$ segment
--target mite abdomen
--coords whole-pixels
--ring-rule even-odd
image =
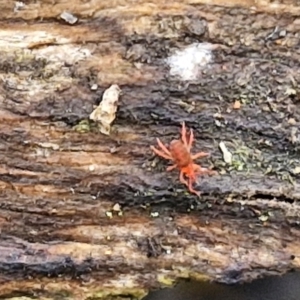
[[[170,144],[170,151],[175,162],[178,167],[184,167],[188,166],[191,162],[191,158],[190,154],[183,143],[179,140],[173,140]]]

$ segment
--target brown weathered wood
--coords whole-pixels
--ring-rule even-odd
[[[263,276],[283,273],[300,267],[299,198],[299,92],[299,6],[291,2],[278,4],[263,2],[233,1],[226,7],[223,1],[180,1],[149,3],[145,1],[58,1],[26,1],[25,6],[14,11],[15,1],[0,1],[0,76],[1,80],[0,107],[0,182],[1,190],[0,213],[1,228],[0,245],[0,296],[8,298],[18,294],[43,299],[109,299],[113,296],[139,298],[152,289],[172,284],[180,278],[192,278],[230,283],[248,281]],[[210,151],[211,159],[202,159],[202,165],[216,169],[220,175],[201,179],[195,187],[203,192],[200,200],[179,183],[177,171],[166,173],[166,162],[154,157],[149,147],[159,136],[165,143],[178,137],[182,120],[195,131],[196,140],[193,151]],[[194,42],[212,43],[214,60],[197,81],[188,84],[172,78],[164,60],[178,48],[184,47]],[[85,128],[90,113],[99,102],[103,93],[112,84],[118,84],[123,92],[111,136],[101,135],[91,123]],[[225,165],[218,145],[223,140],[233,155],[234,164]],[[65,9],[78,17],[76,25],[69,25],[58,17]],[[236,100],[243,102],[240,109],[232,109]],[[122,212],[115,210],[118,204]]]

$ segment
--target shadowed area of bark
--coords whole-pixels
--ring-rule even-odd
[[[186,1],[150,4],[145,1],[126,2],[80,1],[26,1],[22,7],[0,0],[1,11],[0,54],[0,117],[0,222],[1,226],[0,249],[0,296],[6,299],[19,295],[52,299],[112,299],[140,298],[152,289],[172,284],[181,277],[230,283],[249,281],[259,277],[283,273],[300,267],[299,199],[300,195],[299,178],[300,170],[299,147],[299,27],[298,6],[294,3],[271,4],[243,2],[239,9],[234,1],[225,8],[218,0],[208,5],[199,1]],[[194,131],[196,140],[192,152],[209,151],[212,157],[196,162],[219,172],[216,176],[199,178],[195,188],[202,192],[201,198],[191,195],[179,181],[179,171],[165,172],[167,162],[153,155],[149,147],[156,144],[157,136],[165,143],[178,138],[182,120]],[[165,60],[178,49],[182,49],[193,43],[207,43],[211,45],[213,59],[192,83],[172,76]],[[122,90],[119,109],[110,136],[102,135],[88,118],[110,84],[118,84]],[[58,16],[66,9],[79,19],[74,25],[69,25]],[[222,140],[232,155],[232,164],[226,164],[218,145]],[[234,109],[235,100],[241,103],[240,109]]]

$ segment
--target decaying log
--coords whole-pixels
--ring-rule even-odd
[[[300,7],[293,3],[232,1],[226,6],[224,1],[211,1],[209,5],[202,1],[119,1],[33,1],[15,2],[1,0],[0,69],[1,74],[0,113],[0,183],[1,187],[0,216],[1,225],[0,252],[0,296],[6,299],[18,295],[43,299],[81,299],[141,298],[151,289],[172,284],[181,277],[230,283],[249,281],[259,277],[300,269],[299,201],[300,197],[299,120],[299,47]],[[179,182],[178,171],[166,172],[167,162],[153,155],[149,147],[156,144],[157,136],[165,143],[179,137],[181,121],[194,130],[196,138],[193,151],[209,151],[212,157],[201,162],[204,167],[212,167],[219,175],[201,178],[195,188],[202,191],[200,200]],[[116,83],[122,90],[117,113],[110,135],[102,134],[88,117],[101,100],[104,90]],[[168,65],[169,57],[195,43],[203,43],[209,57],[192,80],[182,80],[183,70],[176,72]],[[219,146],[222,141],[232,156],[231,161],[225,160]]]

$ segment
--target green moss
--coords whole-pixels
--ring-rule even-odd
[[[159,274],[157,277],[158,282],[164,286],[166,287],[170,287],[174,285],[176,280],[173,278],[166,276],[168,275]]]
[[[74,130],[78,132],[83,133],[91,131],[91,129],[90,124],[88,120],[83,120],[78,123],[78,124],[73,127]]]

